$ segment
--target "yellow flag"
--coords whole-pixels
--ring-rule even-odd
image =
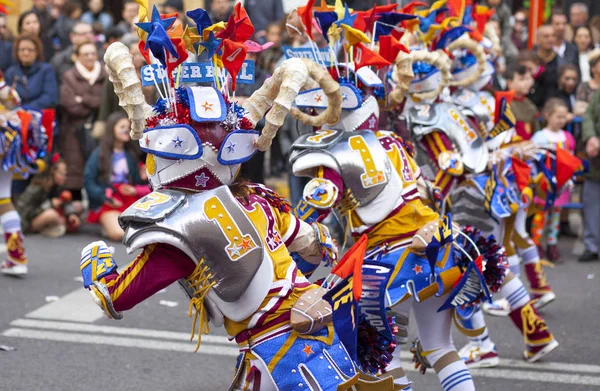
[[[358,43],[370,43],[371,41],[363,32],[348,25],[343,24],[341,25],[345,32],[345,36],[346,40],[350,46],[354,46]]]
[[[205,42],[209,39],[210,33],[211,32],[215,33],[215,34],[225,29],[225,22],[222,21],[205,28],[203,31],[203,35],[202,37]]]
[[[138,13],[138,22],[147,22],[148,20],[148,0],[134,0],[140,5]],[[141,40],[146,41],[148,34],[148,33],[139,28],[137,30],[139,36]]]

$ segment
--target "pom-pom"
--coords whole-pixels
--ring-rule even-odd
[[[483,275],[487,286],[491,294],[498,292],[501,286],[508,267],[508,263],[504,248],[497,242],[493,235],[488,236],[487,238],[482,235],[480,231],[472,226],[465,226],[462,231],[472,241],[467,240],[464,235],[460,235],[455,239],[455,243],[463,248],[473,260],[478,257],[477,248],[480,252],[485,263],[485,268]],[[455,261],[458,266],[462,268],[466,268],[471,260],[458,250],[455,254]],[[475,305],[486,299],[483,291],[477,300],[469,305]],[[471,241],[476,244],[477,250],[473,245]]]
[[[385,369],[391,361],[393,352],[396,348],[396,344],[394,340],[390,340],[383,335],[362,316],[361,317],[358,328],[358,334],[357,349],[359,365],[364,372],[372,374],[376,374],[379,372],[385,372]],[[388,318],[388,322],[391,322],[391,318]]]

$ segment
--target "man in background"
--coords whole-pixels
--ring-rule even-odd
[[[551,24],[555,37],[555,41],[554,49],[559,58],[559,67],[565,64],[579,65],[579,56],[577,48],[573,43],[569,42],[565,39],[565,34],[568,26],[566,13],[559,9],[554,9],[551,18]]]

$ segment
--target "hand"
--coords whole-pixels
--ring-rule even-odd
[[[322,254],[322,259],[326,266],[330,266],[337,261],[338,257],[338,249],[337,245],[331,236],[327,227],[319,223],[311,223],[316,235],[316,238],[321,246]]]
[[[591,158],[595,158],[598,154],[599,153],[600,141],[599,137],[595,136],[589,139],[586,144],[586,151],[587,155]]]
[[[121,194],[128,196],[133,196],[137,195],[137,192],[134,186],[127,184],[122,184],[118,189]]]
[[[52,198],[51,201],[52,207],[55,209],[60,209],[63,204],[62,200],[60,198],[54,197],[56,198]]]
[[[79,227],[80,225],[80,220],[78,216],[74,214],[69,216],[68,217],[68,222],[71,228],[75,229]]]
[[[80,96],[75,96],[75,98],[74,99],[76,103],[81,104],[83,100],[84,99]]]
[[[107,201],[110,207],[117,208],[117,209],[122,207],[123,206],[122,202],[117,199],[113,198],[107,199]]]

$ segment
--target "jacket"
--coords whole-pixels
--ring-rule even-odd
[[[105,203],[106,199],[105,192],[107,188],[111,188],[112,184],[105,182],[100,179],[99,154],[101,148],[96,148],[87,161],[85,165],[84,182],[84,187],[88,195],[90,207],[91,210],[97,210]],[[129,183],[132,185],[140,185],[144,184],[139,174],[139,169],[136,158],[126,151],[126,156],[129,172]]]
[[[9,41],[5,41],[1,40],[0,43],[0,53],[6,54],[0,57],[0,70],[4,73],[13,65],[15,64],[13,53],[13,43]]]
[[[61,132],[59,138],[60,152],[66,162],[68,172],[67,177],[66,188],[70,190],[82,189],[83,183],[84,166],[86,161],[80,140],[84,142],[77,130],[84,125],[88,119],[96,119],[101,102],[103,86],[106,76],[103,68],[98,78],[92,86],[81,76],[75,67],[64,73],[60,91],[60,110]],[[82,98],[81,104],[74,99],[78,96]]]
[[[54,70],[50,64],[43,62],[36,62],[32,67],[23,67],[17,63],[10,67],[5,74],[5,78],[7,85],[12,85],[16,80],[16,89],[22,101],[22,105],[34,109],[43,109],[56,107],[58,103],[58,86],[56,76]]]
[[[585,144],[592,136],[600,137],[600,90],[594,94],[584,115],[582,130],[582,140]],[[600,182],[600,156],[596,156],[595,158],[589,159],[590,165],[590,170],[586,177],[586,179],[596,182]]]

